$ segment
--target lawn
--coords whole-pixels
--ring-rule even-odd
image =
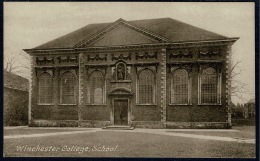
[[[76,131],[85,130],[89,130],[91,129],[81,128],[74,128],[76,129],[70,128],[61,128],[59,129],[55,128],[57,129],[51,128],[20,128],[22,129],[16,128],[18,129],[4,129],[4,136],[16,135],[20,135],[35,134],[50,133],[57,132],[61,132]]]
[[[242,131],[240,132],[254,133],[255,133],[256,127],[257,126],[232,126],[232,129]]]
[[[208,131],[201,129],[203,130],[193,131],[177,131],[165,130],[168,132],[180,133],[191,134],[201,135],[212,136],[228,137],[235,138],[253,139],[255,139],[256,134],[255,133],[255,126],[235,126],[231,128],[238,131],[236,131],[230,130],[229,132],[225,131],[221,131],[215,130],[217,131],[211,130],[213,131]]]
[[[21,157],[26,156],[44,156],[83,157],[149,157],[192,158],[233,158],[242,158],[255,157],[255,144],[251,144],[232,142],[216,141],[179,137],[154,134],[119,131],[107,131],[103,130],[98,132],[88,133],[89,132],[78,134],[60,135],[43,137],[8,139],[4,139],[4,153],[6,157],[11,156]],[[17,151],[17,146],[21,146],[34,147],[38,146],[42,148],[51,146],[57,150],[53,151]],[[87,150],[81,152],[80,149]],[[112,151],[105,151],[110,150]]]

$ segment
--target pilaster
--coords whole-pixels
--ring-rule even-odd
[[[30,66],[29,81],[29,90],[28,88],[29,92],[28,90],[29,94],[28,109],[28,121],[29,127],[32,123],[32,118],[33,120],[32,115],[32,111],[31,113],[32,109],[32,92],[33,88],[32,85],[33,87],[33,82],[34,78],[33,77],[34,74],[33,69],[34,71],[33,63],[34,57],[32,56],[30,56]]]
[[[159,86],[161,98],[160,99],[161,112],[162,114],[161,121],[163,124],[165,128],[166,126],[166,49],[162,49],[160,56],[161,57],[160,64],[161,69],[160,72],[161,77],[160,84],[160,88]]]
[[[230,108],[231,104],[231,56],[232,48],[230,44],[228,47],[227,45],[226,54],[226,74],[225,72],[226,76],[226,100],[227,108],[226,106],[227,112],[227,122],[231,127],[231,106]]]
[[[84,85],[83,87],[84,77],[84,60],[83,53],[80,53],[79,56],[79,77],[78,81],[79,79],[78,87],[79,91],[78,94],[79,92],[78,97],[79,100],[78,105],[78,120],[81,121],[82,119],[82,108],[84,103],[83,102],[83,91]]]

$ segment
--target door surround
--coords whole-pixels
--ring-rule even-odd
[[[122,100],[127,101],[127,108],[126,106],[127,110],[127,124],[128,126],[130,122],[129,115],[130,115],[129,112],[129,99],[127,98],[115,98],[111,101],[113,101],[113,112],[112,110],[113,118],[113,125],[116,125],[121,126],[115,123],[115,101]],[[122,126],[124,126],[123,124]]]
[[[109,93],[110,100],[111,104],[110,109],[110,123],[113,125],[115,125],[114,116],[114,101],[117,100],[127,100],[128,104],[127,110],[128,112],[127,117],[128,121],[127,119],[127,125],[129,126],[131,125],[132,107],[132,102],[131,98],[133,94],[132,93],[129,89],[123,88],[117,88],[110,92]]]

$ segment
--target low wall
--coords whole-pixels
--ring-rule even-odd
[[[231,120],[232,124],[232,126],[245,126],[243,125],[250,126],[255,126],[256,122],[255,118],[251,118],[249,119],[233,119]]]
[[[97,128],[101,128],[106,126],[111,125],[110,121],[101,121],[89,120],[85,120],[83,121],[79,121],[79,127],[86,127]]]
[[[78,127],[78,121],[74,120],[32,120],[30,124],[28,125],[31,127]]]
[[[33,127],[82,127],[97,128],[101,128],[106,126],[111,125],[110,121],[104,121],[86,120],[82,121],[74,120],[32,120],[30,125],[28,126]]]
[[[163,125],[163,123],[159,121],[132,121],[132,126],[136,128],[144,128],[159,129],[164,128]]]
[[[75,120],[33,120],[29,126],[38,127],[82,127],[97,128],[101,128],[110,125],[112,125],[110,121],[106,121],[86,120],[81,121]],[[167,122],[166,128],[169,129],[230,129],[231,125],[229,123],[225,122]],[[136,128],[142,128],[159,129],[163,129],[164,127],[163,123],[160,121],[132,121],[131,125]]]
[[[225,122],[167,122],[166,128],[171,129],[230,129],[231,127],[231,125],[229,123]]]

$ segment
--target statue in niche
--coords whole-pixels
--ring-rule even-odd
[[[122,64],[118,64],[117,69],[117,80],[124,80],[125,78],[125,66]]]

